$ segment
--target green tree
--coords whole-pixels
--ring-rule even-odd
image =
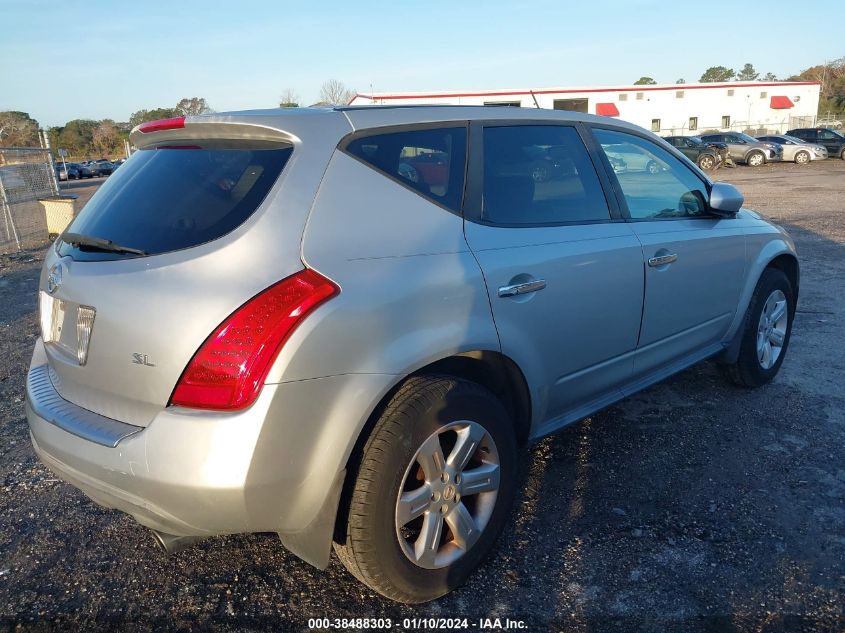
[[[158,108],[151,110],[147,110],[145,109],[134,112],[130,117],[129,122],[132,128],[142,123],[156,120],[182,116],[180,112],[175,108]]]
[[[678,84],[685,84],[686,82],[687,81],[683,78],[678,78],[675,83]]]
[[[634,85],[654,85],[658,83],[651,77],[647,76],[643,76],[634,82]]]
[[[94,151],[93,140],[94,131],[99,125],[98,121],[91,120],[79,119],[70,121],[62,128],[58,138],[58,144],[52,148],[55,153],[59,148],[67,150],[69,156],[80,158],[90,155]]]
[[[205,98],[195,97],[181,99],[176,105],[176,109],[181,116],[188,116],[212,113],[213,111],[206,102]]]
[[[778,81],[778,79],[775,74],[769,72],[761,79],[764,81],[771,82]]]
[[[299,96],[291,89],[289,88],[284,90],[280,98],[279,108],[299,107]]]
[[[736,75],[736,81],[754,81],[759,77],[759,73],[756,71],[751,63],[746,63],[740,71]]]
[[[28,113],[17,111],[5,111],[0,113],[0,146],[13,147],[35,147],[40,146],[38,135],[39,125],[37,121],[31,118]]]
[[[724,82],[732,80],[735,75],[735,70],[727,68],[723,66],[715,66],[707,69],[702,75],[698,82],[705,83]]]

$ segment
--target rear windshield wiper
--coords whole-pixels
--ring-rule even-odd
[[[148,255],[145,251],[138,249],[117,244],[110,240],[93,236],[88,236],[76,233],[63,233],[60,238],[63,242],[70,245],[103,252],[111,252],[132,254],[141,256]]]

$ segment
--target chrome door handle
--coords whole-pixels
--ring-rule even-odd
[[[675,262],[678,258],[678,254],[669,254],[665,255],[652,257],[648,259],[648,265],[652,267],[657,267],[669,264]]]
[[[539,280],[499,287],[498,292],[498,297],[511,297],[526,294],[544,289],[546,286],[546,281],[541,279]]]

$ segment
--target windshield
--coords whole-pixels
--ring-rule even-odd
[[[700,137],[696,136],[695,136],[686,137],[696,145],[704,144],[704,142]]]
[[[138,150],[98,191],[68,228],[66,232],[107,241],[148,254],[157,254],[191,247],[219,238],[240,225],[256,210],[278,177],[292,152],[292,147],[266,143],[221,141],[189,146],[164,146]],[[91,252],[63,241],[59,248],[60,255],[72,254],[75,259],[88,260],[121,257],[113,253]]]
[[[737,133],[736,135],[743,140],[750,143],[757,143],[760,142],[756,139],[746,134],[742,133]]]

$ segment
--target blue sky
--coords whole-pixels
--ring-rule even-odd
[[[183,96],[203,96],[216,111],[276,106],[284,89],[293,88],[304,105],[317,100],[321,83],[333,77],[362,92],[466,89],[629,84],[644,74],[669,83],[681,77],[694,82],[709,65],[725,65],[736,69],[751,61],[758,71],[784,77],[815,64],[845,55],[842,38],[824,36],[826,27],[798,38],[780,39],[776,33],[798,33],[793,17],[845,28],[845,1],[790,2],[676,2],[649,0],[568,3],[558,0],[465,2],[433,0],[382,2],[325,0],[313,2],[150,0],[129,3],[118,0],[0,0],[0,108],[27,111],[44,125],[58,125],[75,118],[127,120],[133,110],[172,106]]]

